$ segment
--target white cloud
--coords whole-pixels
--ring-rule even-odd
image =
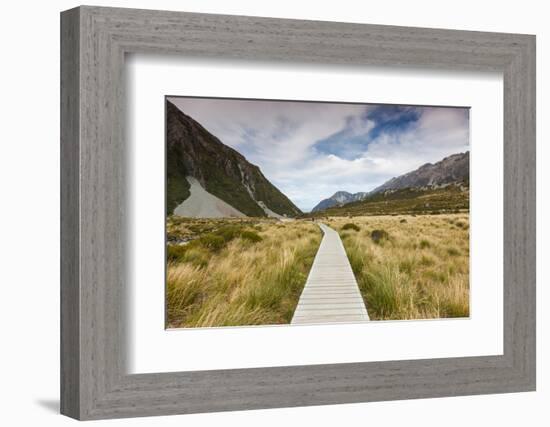
[[[372,105],[263,101],[189,98],[170,98],[185,113],[192,117],[223,142],[239,151],[251,162],[258,165],[266,177],[302,209],[309,210],[321,200],[340,190],[352,192],[368,191],[393,177],[410,171],[428,162],[435,162],[448,155],[467,150],[469,143],[468,117],[463,109],[424,107],[418,121],[400,132],[381,131],[375,138],[365,136],[376,126],[375,120],[365,119],[365,114],[374,110],[378,106]],[[316,143],[337,133],[346,128],[346,137],[365,137],[365,149],[352,159],[344,159],[333,154],[312,149]]]
[[[342,128],[348,119],[364,110],[364,106],[348,104],[334,104],[267,101],[257,102],[244,100],[188,98],[171,98],[170,100],[181,110],[195,119],[226,144],[240,151],[243,150],[245,155],[252,153],[255,160],[275,162],[287,164],[294,161],[299,161],[306,155],[310,146],[320,139],[327,137]]]

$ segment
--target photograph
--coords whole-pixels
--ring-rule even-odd
[[[327,324],[377,321],[470,318],[470,108],[466,106],[443,106],[201,97],[165,95],[165,168],[166,248],[165,325],[167,329],[188,328]]]

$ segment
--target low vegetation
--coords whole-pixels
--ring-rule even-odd
[[[191,219],[172,216],[167,219],[167,326],[172,328],[286,324],[290,322],[322,237],[316,222],[299,220],[283,222],[266,218],[220,219]],[[355,216],[352,223],[348,217],[328,217],[322,221],[339,232],[370,316],[372,320],[395,320],[464,317],[469,317],[469,221],[467,212],[457,214]]]
[[[444,214],[440,215],[374,216],[354,217],[354,222],[362,231],[355,233],[340,233],[347,253],[370,316],[373,320],[469,317],[469,230],[467,214]],[[341,231],[349,219],[340,217],[329,218],[328,224]]]
[[[446,187],[434,188],[409,188],[376,193],[361,201],[354,202],[305,215],[319,217],[342,216],[353,217],[371,215],[409,215],[461,213],[466,213],[469,209],[469,187],[465,185],[450,185]]]
[[[372,241],[377,244],[381,242],[383,240],[389,239],[389,235],[385,230],[375,229],[370,234]]]
[[[316,224],[305,221],[280,222],[275,220],[258,218],[232,219],[191,219],[172,216],[167,221],[167,326],[172,328],[187,327],[203,327],[284,324],[290,322],[321,240],[321,233]]]
[[[350,230],[359,231],[360,229],[360,227],[353,223],[347,223],[342,226],[342,230]]]

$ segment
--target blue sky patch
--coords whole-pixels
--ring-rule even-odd
[[[373,108],[366,107],[364,113],[358,117],[351,117],[347,120],[344,128],[332,135],[315,143],[313,149],[322,154],[332,154],[344,159],[351,160],[359,158],[367,151],[370,143],[383,134],[397,134],[408,131],[416,125],[420,119],[422,112],[421,108],[414,107],[382,105]]]

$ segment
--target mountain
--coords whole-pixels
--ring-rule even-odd
[[[434,164],[428,163],[411,172],[405,174],[391,179],[373,190],[370,194],[374,194],[383,191],[407,188],[434,187],[456,183],[469,183],[469,151],[464,153],[460,153],[449,156]]]
[[[329,198],[325,199],[320,202],[313,208],[311,212],[315,212],[327,209],[335,206],[339,206],[356,201],[362,200],[366,197],[368,193],[362,192],[354,193],[354,194],[344,191],[338,191]]]
[[[445,186],[435,187],[427,187],[407,188],[383,191],[366,196],[363,200],[348,203],[344,205],[335,206],[319,212],[314,212],[310,215],[321,217],[332,216],[345,216],[386,215],[412,215],[469,212],[469,186],[454,183]]]
[[[248,162],[244,156],[224,144],[195,120],[178,109],[174,104],[166,100],[167,138],[167,211],[171,214],[179,207],[179,212],[186,211],[180,207],[184,201],[197,201],[204,206],[198,207],[194,205],[192,211],[203,212],[205,206],[219,207],[221,212],[231,212],[233,216],[296,216],[302,212],[263,175],[259,167]]]
[[[469,186],[469,152],[453,154],[433,164],[427,163],[415,170],[400,176],[393,178],[368,193],[362,192],[353,194],[343,191],[336,192],[332,197],[323,200],[313,208],[311,212],[317,212],[349,205],[364,201],[370,203],[379,199],[374,197],[378,194],[395,192],[399,190],[411,189],[419,191],[400,191],[391,199],[400,200],[419,197],[421,190],[433,190],[453,184],[458,187]],[[459,197],[451,197],[459,208],[463,208],[463,192],[459,191]],[[445,194],[443,205],[447,205],[449,194]],[[430,192],[440,197],[443,192]],[[432,207],[437,205],[432,203]]]

